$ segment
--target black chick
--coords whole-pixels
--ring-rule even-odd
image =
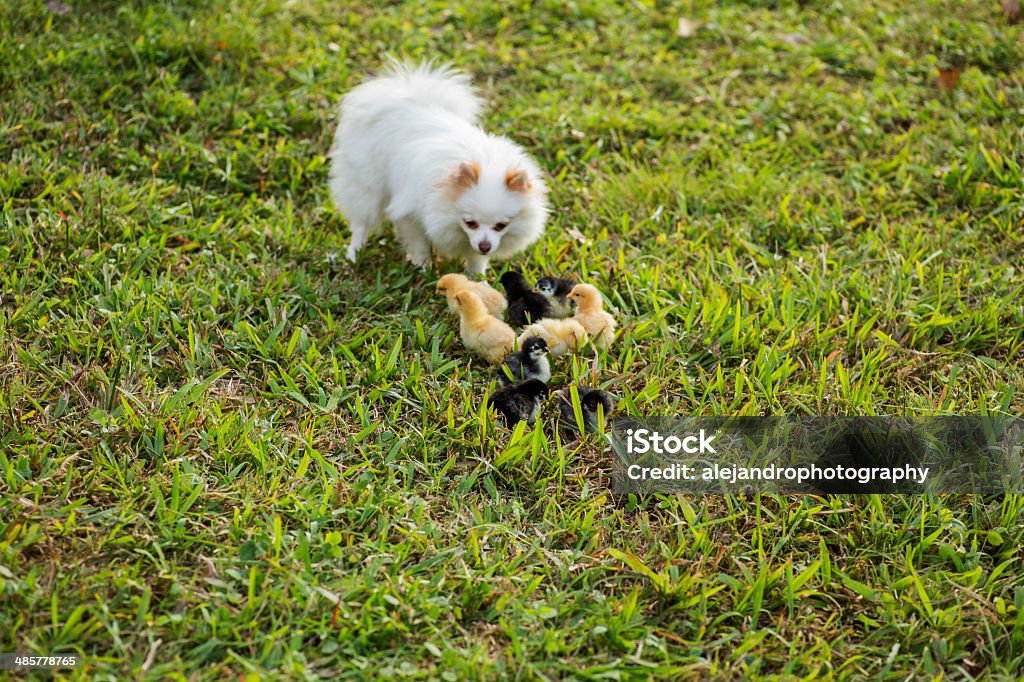
[[[614,408],[614,400],[611,394],[603,390],[590,388],[580,385],[577,389],[579,396],[585,431],[592,434],[598,430],[598,406],[602,406],[605,418],[611,414]],[[558,391],[559,423],[560,429],[566,436],[576,437],[579,433],[579,428],[573,408],[570,387]]]
[[[523,381],[527,379],[538,379],[546,384],[551,378],[550,362],[547,357],[548,349],[546,341],[540,337],[532,336],[525,339],[520,350],[505,357],[502,365],[499,369],[499,378],[506,386],[514,381]],[[513,379],[508,379],[510,373]]]
[[[573,302],[566,298],[568,294],[576,284],[574,280],[551,277],[543,277],[536,282],[536,290],[546,298],[552,307],[555,316],[562,318],[573,316]]]
[[[540,409],[542,397],[547,395],[548,389],[546,384],[538,379],[528,379],[520,383],[495,390],[488,398],[488,407],[493,407],[500,413],[507,427],[511,428],[521,421],[525,421],[529,424],[533,424]]]
[[[553,317],[553,311],[551,305],[546,298],[531,287],[522,273],[514,271],[508,271],[501,276],[500,281],[505,290],[505,294],[508,305],[507,311],[509,323],[515,326],[523,326],[547,317]]]

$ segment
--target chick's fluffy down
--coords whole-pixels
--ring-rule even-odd
[[[455,296],[462,291],[470,291],[476,294],[482,301],[489,314],[500,318],[504,313],[507,303],[504,295],[484,282],[473,281],[461,274],[451,273],[441,277],[437,284],[436,291],[445,295],[448,303],[449,310],[456,315],[460,312]]]
[[[515,333],[507,324],[487,313],[483,303],[475,293],[464,291],[457,294],[456,301],[460,309],[460,334],[465,347],[492,364],[499,364],[511,350],[515,341]]]
[[[605,349],[609,347],[615,338],[616,321],[609,313],[602,311],[587,313],[577,312],[574,319],[580,323],[594,339],[595,345],[600,348]]]
[[[546,318],[526,326],[520,335],[517,344],[521,346],[529,336],[537,336],[543,338],[548,345],[549,353],[552,357],[559,357],[567,353],[576,351],[588,341],[587,333],[583,326],[574,319],[560,319]]]
[[[615,337],[616,320],[611,315],[603,310],[603,303],[600,291],[595,287],[589,284],[582,283],[577,285],[569,293],[567,297],[576,301],[578,308],[574,319],[580,323],[594,340],[596,346],[603,349],[609,348]]]

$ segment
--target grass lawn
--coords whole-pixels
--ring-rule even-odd
[[[495,426],[481,407],[496,375],[465,352],[433,281],[404,262],[390,237],[370,244],[354,269],[341,258],[349,232],[326,194],[326,164],[338,98],[389,52],[450,60],[473,74],[488,103],[486,125],[525,146],[548,172],[554,210],[544,240],[512,261],[531,277],[560,273],[595,283],[624,324],[609,353],[555,363],[555,385],[581,379],[615,392],[624,414],[1024,414],[1024,40],[994,2],[644,2],[388,3],[375,9],[338,0],[133,2],[12,0],[0,12],[0,652],[81,652],[88,663],[60,678],[161,680],[426,678],[455,679],[653,678],[1020,679],[1024,672],[1024,497],[613,497],[606,448],[557,442],[547,423],[513,432]],[[693,36],[677,35],[680,16],[700,23]]]

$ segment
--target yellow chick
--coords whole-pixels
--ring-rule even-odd
[[[499,364],[512,349],[516,337],[512,328],[502,321],[488,313],[487,309],[479,296],[471,291],[466,290],[456,293],[455,300],[461,317],[460,324],[460,336],[465,347],[492,364]]]
[[[444,294],[447,298],[449,309],[452,313],[458,314],[459,310],[455,298],[458,292],[468,290],[476,294],[481,300],[490,314],[500,318],[503,314],[507,306],[506,298],[503,294],[485,283],[473,281],[461,274],[451,273],[441,277],[437,283],[435,290],[435,294]]]
[[[555,318],[545,318],[524,327],[518,339],[518,346],[522,347],[527,337],[536,336],[543,338],[547,344],[549,353],[552,357],[559,357],[567,353],[576,351],[586,343],[588,339],[586,330],[579,322],[572,318],[561,319]]]
[[[577,311],[573,319],[579,322],[593,339],[596,346],[603,349],[608,348],[614,340],[617,323],[611,315],[603,310],[602,296],[597,288],[588,284],[577,284],[566,297],[577,303]]]

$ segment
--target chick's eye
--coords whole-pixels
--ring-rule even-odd
[[[464,219],[463,220],[466,227],[470,229],[477,229],[478,225],[477,221],[470,219]]]
[[[498,232],[502,231],[503,230],[507,227],[507,223],[505,222],[499,222],[494,225],[494,230]]]

